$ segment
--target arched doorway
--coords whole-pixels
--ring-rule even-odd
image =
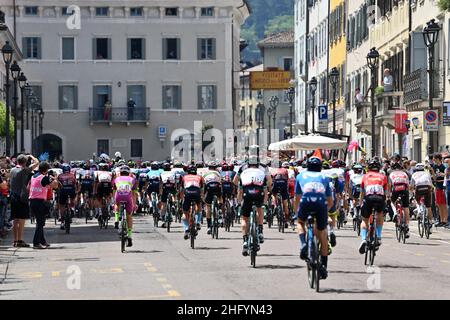
[[[50,160],[59,159],[62,154],[63,150],[62,149],[62,139],[59,137],[55,135],[51,134],[44,134],[38,137],[37,137],[35,141],[36,145],[37,155],[39,155],[45,152],[49,153],[49,158]]]

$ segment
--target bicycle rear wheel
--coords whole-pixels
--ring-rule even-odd
[[[252,223],[251,230],[251,238],[250,242],[251,254],[250,253],[251,259],[251,265],[254,267],[252,268],[256,268],[256,264],[257,246],[257,239],[256,224],[254,223]]]
[[[429,224],[429,219],[427,218],[425,218],[424,223],[424,228],[425,232],[424,232],[427,239],[431,238],[430,237],[430,230],[432,227],[430,223]]]
[[[126,218],[124,217],[122,222],[121,225],[121,251],[122,253],[125,252],[126,243],[127,237],[127,231]]]
[[[193,224],[191,228],[190,229],[190,240],[191,248],[194,249],[195,247],[196,228],[194,224]]]

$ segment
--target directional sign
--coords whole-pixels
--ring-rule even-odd
[[[158,132],[159,138],[166,138],[167,134],[167,127],[165,126],[159,126],[158,128]]]
[[[450,126],[450,102],[443,102],[443,126]]]
[[[438,111],[436,110],[431,110],[427,111],[424,111],[424,131],[430,132],[434,131],[438,131],[439,127],[439,120]]]

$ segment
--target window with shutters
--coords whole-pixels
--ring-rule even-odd
[[[77,86],[73,85],[65,85],[63,86],[59,86],[59,109],[62,110],[73,110],[78,109],[78,90]]]
[[[37,16],[38,14],[38,7],[36,6],[25,6],[25,15],[30,16]]]
[[[97,154],[100,155],[103,153],[108,154],[109,154],[109,140],[107,139],[98,139],[97,142]]]
[[[180,60],[180,39],[178,38],[164,38],[163,41],[163,60]]]
[[[103,17],[108,16],[109,10],[109,8],[107,7],[97,7],[96,10],[96,16],[98,16]]]
[[[93,47],[94,56],[93,59],[96,60],[100,60],[111,59],[111,39],[109,38],[95,38],[93,42],[94,49]]]
[[[211,109],[217,109],[217,86],[215,85],[203,85],[198,87],[198,107],[200,110]]]
[[[94,108],[98,108],[103,109],[105,106],[106,102],[112,103],[112,87],[108,85],[98,85],[100,86],[95,86],[93,87],[94,95],[93,99],[94,101]]]
[[[131,39],[127,39],[127,59],[130,60],[144,60],[145,58],[145,39],[141,38],[129,38]]]
[[[216,58],[216,39],[214,38],[201,38],[203,39],[198,39],[198,60],[215,60]]]
[[[33,85],[31,86],[35,99],[36,97],[36,103],[40,104],[42,107],[42,86],[38,85]],[[12,89],[12,86],[11,87]]]
[[[143,8],[141,7],[134,7],[130,8],[130,16],[135,17],[139,17],[143,16]]]
[[[131,158],[142,158],[143,154],[143,140],[141,139],[131,139],[131,143],[130,144],[131,148],[130,153]]]
[[[204,17],[213,17],[214,15],[214,7],[207,7],[205,8],[201,8],[201,16]]]
[[[24,37],[23,39],[22,37],[23,46],[23,50],[22,52],[25,59],[41,59],[41,38],[39,37]]]
[[[143,85],[128,85],[127,88],[127,100],[128,102],[131,98],[135,103],[137,108],[145,108],[146,106],[146,97],[145,93],[147,88]]]

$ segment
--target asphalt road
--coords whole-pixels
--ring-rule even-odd
[[[369,270],[364,266],[363,256],[356,252],[360,241],[349,225],[337,232],[338,245],[329,259],[329,278],[321,283],[321,293],[316,293],[308,287],[305,263],[298,258],[299,242],[297,234],[290,229],[284,234],[265,228],[266,241],[258,255],[255,269],[250,266],[250,258],[241,256],[242,239],[239,226],[235,226],[228,234],[221,228],[218,241],[206,235],[206,227],[201,230],[194,250],[190,249],[189,242],[184,240],[181,225],[175,223],[170,234],[164,229],[154,229],[152,217],[135,217],[134,246],[125,253],[121,253],[118,235],[114,229],[100,230],[94,221],[86,225],[83,220],[75,220],[71,234],[67,235],[49,220],[46,229],[47,241],[53,245],[48,250],[36,250],[29,248],[9,248],[10,240],[3,240],[0,247],[1,272],[0,277],[0,299],[196,299],[265,299],[415,299],[447,299],[450,286],[450,232],[441,228],[433,233],[430,240],[419,238],[415,224],[411,227],[413,234],[406,244],[401,244],[396,241],[392,222],[388,223],[384,231],[383,244],[376,258],[376,268]],[[34,226],[27,222],[25,240],[31,242]]]

